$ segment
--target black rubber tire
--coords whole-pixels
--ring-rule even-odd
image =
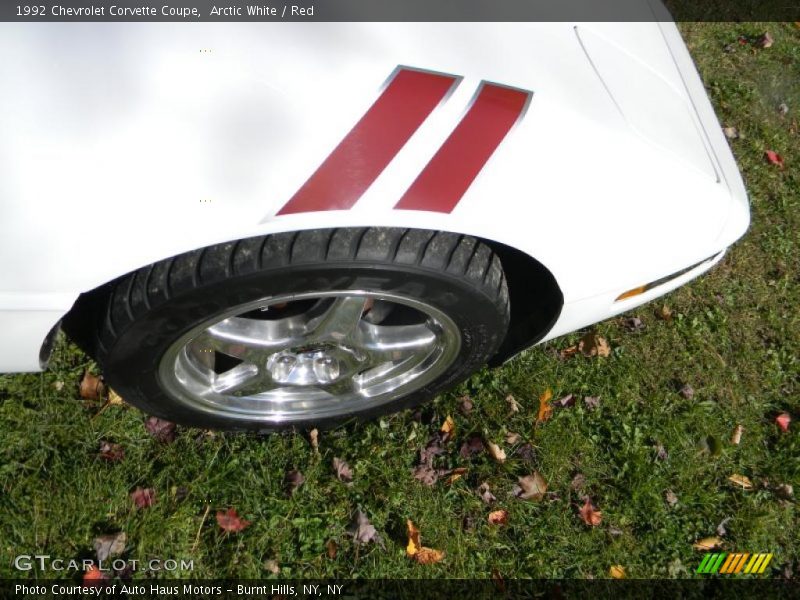
[[[469,376],[494,354],[505,336],[510,315],[508,291],[500,262],[488,246],[472,237],[432,231],[385,228],[342,228],[275,234],[211,246],[155,263],[114,281],[95,335],[96,357],[108,382],[125,400],[149,414],[182,424],[224,430],[272,430],[284,428],[262,423],[208,416],[172,399],[162,388],[157,377],[159,361],[170,345],[180,336],[211,317],[237,305],[278,294],[355,289],[390,292],[418,298],[445,312],[460,329],[462,340],[459,356],[445,372],[429,385],[397,400],[335,419],[292,423],[291,427],[330,427],[353,418],[366,419],[417,405]]]

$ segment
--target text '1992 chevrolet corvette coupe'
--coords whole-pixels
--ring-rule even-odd
[[[0,25],[0,186],[0,372],[45,369],[55,333],[61,328],[99,363],[109,383],[127,401],[156,416],[186,424],[230,430],[324,426],[410,407],[461,381],[485,363],[497,364],[536,343],[579,329],[654,299],[710,269],[749,226],[749,207],[741,177],[689,54],[673,23],[312,23],[45,23]]]

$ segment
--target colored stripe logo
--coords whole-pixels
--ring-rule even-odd
[[[718,573],[723,574],[763,574],[773,557],[773,553],[761,553],[757,554],[741,553],[707,553],[698,567],[695,573],[702,574],[714,574]]]
[[[350,209],[377,178],[432,112],[461,79],[454,76],[399,67],[391,80],[377,100],[316,171],[278,213],[279,215],[305,212]]]
[[[449,213],[453,210],[469,187],[516,122],[521,118],[531,96],[529,92],[488,83],[483,83],[472,105],[459,124],[394,208],[432,211]]]
[[[398,154],[412,136],[462,79],[458,76],[398,67],[386,88],[361,119],[291,199],[278,211],[277,215],[333,210],[347,210],[354,205]],[[397,203],[394,208],[448,213],[453,210],[512,128],[523,117],[533,92],[482,82],[469,109],[451,134]]]

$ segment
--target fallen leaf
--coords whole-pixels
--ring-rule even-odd
[[[155,503],[156,497],[154,488],[144,488],[138,487],[129,495],[133,501],[135,506],[140,509],[151,507]]]
[[[359,544],[376,543],[383,545],[376,529],[371,523],[366,514],[359,510],[356,513],[354,522],[350,529],[350,533],[353,535],[354,541]]]
[[[292,496],[295,492],[305,481],[303,474],[298,470],[290,470],[285,474],[284,481],[286,491],[288,495]]]
[[[486,441],[486,446],[491,457],[495,460],[500,463],[504,463],[506,459],[506,453],[497,445],[492,442]]]
[[[777,110],[780,115],[783,116],[787,115],[789,111],[789,108],[787,104],[782,102],[778,105]]]
[[[775,488],[775,494],[782,499],[787,500],[791,500],[794,496],[793,486],[789,484],[781,484]]]
[[[678,498],[676,494],[671,490],[668,490],[665,495],[665,499],[668,505],[673,506],[677,505],[678,503]]]
[[[497,568],[493,567],[491,570],[491,579],[495,587],[499,592],[504,594],[506,591],[506,584],[504,579],[501,573]]]
[[[539,396],[539,405],[537,419],[537,424],[547,421],[552,415],[552,406],[549,404],[552,397],[552,392],[550,388],[548,388]]]
[[[766,32],[760,36],[754,43],[755,46],[764,49],[769,48],[773,45],[774,41],[772,37],[769,33],[770,32]]]
[[[145,427],[148,433],[158,441],[167,444],[171,443],[175,440],[176,432],[176,425],[173,423],[151,415],[145,422]]]
[[[334,457],[333,462],[333,468],[335,472],[337,477],[340,481],[347,482],[352,482],[353,478],[353,472],[351,468],[348,463],[338,457]]]
[[[420,534],[418,529],[414,525],[411,519],[407,520],[408,542],[406,549],[407,556],[421,564],[430,564],[439,562],[444,558],[444,553],[440,551],[422,546],[420,542]]]
[[[680,388],[679,393],[684,399],[690,400],[694,397],[694,393],[695,393],[693,388],[690,384],[686,383]]]
[[[514,413],[518,413],[520,410],[520,406],[512,394],[508,394],[506,397],[506,401],[510,406],[510,410]]]
[[[519,442],[520,441],[521,437],[518,433],[512,432],[507,432],[505,440],[507,444],[512,446]]]
[[[578,345],[574,345],[560,351],[558,356],[562,359],[570,358],[578,353]]]
[[[656,312],[656,316],[660,319],[668,322],[672,320],[672,310],[665,304],[660,307]]]
[[[115,392],[112,388],[108,388],[109,394],[108,393],[107,405],[111,406],[120,405],[124,405],[124,401],[120,395]]]
[[[84,399],[95,400],[101,398],[105,390],[105,386],[101,378],[92,374],[88,370],[85,371],[80,384],[79,395]]]
[[[585,357],[592,357],[596,356],[601,357],[608,357],[611,353],[610,347],[606,339],[600,336],[594,331],[588,331],[578,343],[578,349]]]
[[[588,410],[594,410],[599,408],[600,402],[600,396],[585,396],[584,399],[584,404]]]
[[[484,482],[478,487],[477,492],[481,499],[484,503],[489,504],[496,501],[496,497],[491,493],[490,489],[489,484]]]
[[[108,578],[107,574],[102,571],[92,564],[85,572],[82,579],[83,585],[87,587],[100,587],[104,585],[103,582],[107,580]]]
[[[737,425],[732,435],[731,439],[731,443],[735,445],[739,445],[740,444],[744,429],[742,425]]]
[[[727,534],[726,525],[731,519],[731,517],[727,517],[719,523],[716,529],[717,536],[723,537]]]
[[[472,401],[469,396],[466,395],[461,397],[459,405],[459,411],[467,417],[472,411],[474,406]]]
[[[102,562],[111,557],[118,556],[124,552],[127,541],[127,536],[125,532],[118,532],[120,533],[101,535],[94,539],[93,545],[98,561]]]
[[[556,401],[556,404],[562,408],[566,408],[571,407],[575,404],[575,397],[573,394],[569,394],[561,398]]]
[[[336,543],[333,539],[329,539],[326,543],[326,549],[328,558],[332,560],[336,558],[338,551],[338,547]]]
[[[429,441],[425,448],[420,450],[420,463],[425,464],[432,465],[434,457],[439,455],[444,454],[445,450],[441,447],[442,439],[442,434],[438,431]]]
[[[101,440],[99,454],[100,458],[110,462],[118,462],[124,458],[125,454],[124,448],[119,444],[109,442],[105,440]]]
[[[425,485],[430,487],[434,485],[438,479],[438,475],[437,471],[427,464],[422,464],[415,467],[412,473],[413,477]]]
[[[452,417],[448,415],[445,420],[440,429],[440,430],[444,435],[444,441],[451,439],[455,434],[455,430],[456,428],[455,423]]]
[[[319,453],[319,430],[315,428],[310,431],[309,435],[311,446],[315,453]]]
[[[788,432],[791,421],[791,418],[789,414],[784,412],[775,417],[775,422],[778,426],[783,432]]]
[[[695,542],[692,546],[695,550],[702,551],[709,551],[720,547],[723,543],[721,538],[716,536],[711,536],[699,540]]]
[[[451,485],[456,481],[462,477],[467,471],[467,468],[460,467],[452,470],[448,472],[442,473],[449,475],[447,482],[446,480],[447,485]]]
[[[541,501],[544,497],[548,487],[547,483],[540,473],[535,471],[530,475],[518,478],[518,486],[514,486],[514,495],[523,500],[528,500],[536,502]]]
[[[624,567],[620,565],[612,565],[609,570],[609,575],[614,579],[624,579],[626,576],[626,572]]]
[[[484,444],[481,436],[477,434],[472,434],[465,441],[460,448],[459,455],[465,459],[481,453],[485,450]]]
[[[488,520],[489,524],[494,525],[502,526],[507,525],[508,521],[509,513],[503,509],[490,512],[488,516]]]
[[[724,127],[723,130],[724,135],[729,139],[739,139],[739,134],[737,127]]]
[[[240,532],[249,526],[250,522],[243,519],[239,516],[235,508],[230,507],[227,511],[218,511],[216,514],[216,519],[219,526],[224,532]]]
[[[530,443],[525,443],[520,446],[514,453],[525,461],[529,463],[533,462],[535,458],[535,451],[533,447]]]
[[[665,448],[662,444],[658,444],[656,448],[656,459],[662,461],[667,460],[669,456]]]
[[[779,167],[779,169],[784,169],[785,165],[784,166],[784,161],[781,155],[772,150],[766,150],[765,155],[769,163]]]
[[[584,505],[579,509],[579,515],[583,522],[589,526],[594,527],[598,526],[602,521],[602,511],[596,509],[587,495]]]
[[[645,325],[639,317],[630,317],[628,318],[624,318],[622,322],[625,329],[631,332],[641,331],[645,329]]]
[[[578,472],[571,481],[570,486],[574,491],[579,491],[583,490],[586,484],[586,479],[584,475]]]
[[[269,559],[264,562],[264,569],[271,573],[276,575],[280,573],[280,569],[279,565],[277,561],[273,559]]]
[[[60,380],[57,380],[52,384],[53,388],[57,391],[61,391],[64,387],[64,382]]]
[[[728,479],[734,486],[743,490],[751,490],[753,487],[751,480],[747,477],[743,475],[737,474],[733,474]]]

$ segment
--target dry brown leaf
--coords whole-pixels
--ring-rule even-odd
[[[732,474],[728,479],[734,486],[743,490],[752,490],[753,486],[751,480],[747,477],[743,475],[739,474]]]
[[[135,506],[140,509],[150,507],[154,504],[156,499],[155,490],[152,488],[142,488],[138,487],[129,495],[133,501]]]
[[[477,491],[483,502],[487,504],[491,504],[492,502],[496,501],[496,497],[491,493],[488,483],[483,482],[478,488]]]
[[[226,511],[218,511],[216,514],[216,519],[219,526],[224,532],[239,532],[249,526],[250,522],[243,519],[239,516],[235,508],[230,508]]]
[[[569,348],[565,348],[560,352],[558,354],[561,359],[567,358],[571,358],[578,353],[578,348],[577,344],[574,346],[570,346]]]
[[[488,452],[493,459],[500,463],[504,463],[506,459],[506,455],[505,451],[495,444],[487,440],[486,445]]]
[[[463,458],[469,458],[474,455],[482,453],[485,449],[482,437],[478,434],[472,434],[465,441],[460,448],[459,455]]]
[[[626,572],[624,567],[620,565],[612,565],[609,570],[609,574],[611,578],[618,579],[622,579],[626,578]]]
[[[334,457],[333,462],[333,468],[335,472],[338,479],[343,482],[347,483],[352,482],[353,478],[353,472],[351,468],[348,463],[338,457]]]
[[[589,357],[599,356],[600,357],[606,357],[610,356],[611,350],[609,345],[606,339],[600,336],[594,331],[590,331],[581,338],[578,344],[578,349],[584,356]]]
[[[540,473],[535,471],[530,475],[518,478],[518,486],[514,486],[514,495],[519,498],[525,500],[529,500],[537,502],[541,501],[544,497],[548,487],[547,483]]]
[[[710,551],[714,549],[719,548],[723,543],[721,538],[717,536],[712,536],[703,538],[695,542],[692,546],[695,550],[702,551]]]
[[[336,543],[333,539],[329,539],[326,544],[327,556],[332,560],[336,558],[338,551],[338,547]]]
[[[425,485],[430,487],[434,485],[438,479],[438,475],[437,471],[427,464],[421,464],[414,468],[412,472],[413,477]]]
[[[93,545],[98,561],[102,562],[107,560],[110,557],[118,556],[124,552],[127,541],[127,536],[125,532],[120,532],[115,534],[101,535],[94,539]]]
[[[273,559],[269,559],[264,562],[264,569],[271,573],[276,575],[280,573],[280,569],[279,565],[277,561]]]
[[[284,483],[287,494],[291,496],[305,481],[303,474],[298,470],[290,470],[285,474]]]
[[[537,424],[547,421],[552,415],[553,410],[550,401],[552,398],[552,390],[548,388],[539,396],[539,405],[537,419]]]
[[[488,516],[488,520],[489,524],[494,525],[502,526],[507,525],[508,521],[509,513],[503,509],[490,512]]]
[[[467,468],[460,467],[456,468],[449,472],[449,476],[446,482],[448,485],[452,485],[456,481],[462,477],[467,472]]]
[[[459,411],[467,417],[472,411],[474,406],[472,401],[470,397],[466,395],[460,398],[459,407]]]
[[[583,521],[583,522],[589,526],[594,527],[598,526],[602,521],[602,511],[596,509],[592,503],[590,498],[586,496],[584,505],[580,508],[579,513],[580,517]]]
[[[110,406],[120,405],[124,405],[124,401],[120,395],[115,392],[112,388],[108,388],[109,393],[108,398],[106,404]]]
[[[422,546],[420,540],[420,533],[411,520],[407,520],[408,543],[406,549],[407,556],[421,564],[430,564],[439,562],[444,558],[444,553],[440,551]]]
[[[672,490],[668,490],[665,494],[665,501],[666,501],[668,505],[673,506],[677,505],[679,500],[677,496]]]
[[[731,443],[735,445],[739,445],[740,444],[744,429],[742,425],[737,425],[735,429],[731,438]]]
[[[656,316],[660,319],[668,322],[672,320],[672,316],[673,314],[671,309],[664,303],[656,312]]]
[[[319,430],[315,428],[310,431],[309,436],[312,449],[317,453],[319,452]]]
[[[377,532],[376,528],[372,525],[366,514],[358,510],[356,514],[355,521],[349,530],[353,537],[355,542],[361,544],[366,544],[372,542],[383,545],[380,537]]]
[[[508,394],[506,398],[506,402],[508,403],[512,412],[516,413],[520,411],[520,404],[516,400],[512,394]]]
[[[766,32],[760,36],[754,43],[757,47],[764,49],[769,48],[773,45],[774,41],[772,37],[769,32]]]
[[[123,459],[125,455],[124,448],[119,444],[109,442],[105,440],[101,440],[99,457],[109,462],[117,462]]]
[[[102,380],[102,378],[94,375],[87,370],[84,374],[80,383],[80,389],[79,391],[81,398],[85,399],[94,400],[100,399],[103,395],[105,391],[105,386]]]
[[[453,437],[455,433],[455,423],[452,417],[448,415],[445,420],[441,427],[441,431],[446,437],[448,439]]]
[[[145,421],[145,427],[148,433],[158,441],[162,443],[168,444],[174,441],[176,434],[176,425],[171,422],[152,416]]]
[[[739,139],[739,133],[737,127],[724,127],[723,132],[728,139]]]
[[[507,432],[505,440],[508,445],[515,445],[521,438],[521,437],[518,433],[512,432]]]

